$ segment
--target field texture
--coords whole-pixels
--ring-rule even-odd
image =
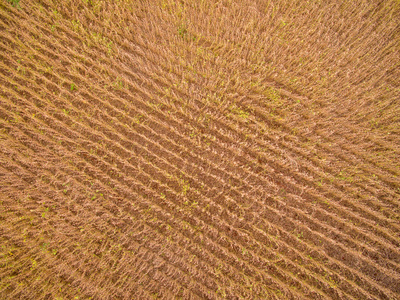
[[[391,0],[321,1],[317,0],[159,1],[44,0],[34,1],[0,0],[0,299],[394,299],[400,298],[400,2]]]

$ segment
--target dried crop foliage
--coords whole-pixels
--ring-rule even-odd
[[[191,1],[64,0],[12,1],[0,0],[0,299],[400,299],[400,1],[243,0]]]

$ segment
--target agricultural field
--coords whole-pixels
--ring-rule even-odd
[[[0,0],[0,299],[388,299],[400,299],[400,2],[396,0],[241,0],[156,0],[152,1],[104,0]]]

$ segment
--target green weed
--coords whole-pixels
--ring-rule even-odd
[[[132,126],[133,124],[134,123],[139,124],[143,122],[143,116],[139,114],[133,117]]]
[[[265,90],[264,94],[268,99],[273,101],[274,103],[279,104],[281,103],[281,96],[279,92],[275,89],[272,87],[270,87]]]
[[[338,175],[336,176],[338,179],[352,183],[354,180],[352,176],[345,173],[346,172],[340,171]]]
[[[187,29],[185,25],[180,25],[178,28],[178,35],[183,38],[185,38],[185,37],[187,34]]]
[[[186,195],[190,188],[190,183],[186,180],[182,178],[182,174],[178,179],[178,182],[182,189],[182,194],[185,195]]]
[[[31,258],[31,261],[32,265],[30,269],[31,270],[35,269],[37,265],[37,264],[36,260],[35,260]]]
[[[96,43],[101,45],[107,49],[107,54],[108,56],[112,56],[113,52],[113,41],[104,36],[100,33],[92,32],[91,35],[92,40]],[[76,25],[79,25],[77,22]],[[90,42],[88,45],[90,46]]]
[[[14,7],[20,8],[19,2],[21,1],[19,0],[8,0],[9,3]]]
[[[124,84],[122,80],[121,80],[118,76],[116,80],[113,84],[114,89],[118,90],[122,90],[124,88]]]
[[[79,32],[79,31],[81,27],[80,21],[78,19],[77,21],[73,20],[71,22],[73,30],[73,31],[78,32]]]
[[[247,120],[249,116],[249,112],[247,112],[238,107],[234,104],[229,107],[229,111],[233,114],[240,118]]]

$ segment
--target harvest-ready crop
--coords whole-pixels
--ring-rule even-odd
[[[298,0],[186,1],[68,0],[4,1],[0,6],[0,299],[400,299],[400,6],[398,0],[310,1]]]

